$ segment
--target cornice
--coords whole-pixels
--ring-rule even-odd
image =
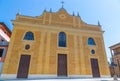
[[[49,29],[47,30],[51,29],[56,30],[54,29],[59,30],[63,30],[76,32],[87,33],[99,34],[103,34],[103,31],[87,30],[80,28],[76,28],[64,26],[64,28],[60,26],[50,25],[41,24],[39,23],[40,24],[35,24],[23,22],[15,21],[11,21],[16,25],[26,26],[27,28],[27,26],[35,28],[36,26],[37,28],[40,27],[38,28]],[[18,27],[20,26],[16,26],[14,27]]]

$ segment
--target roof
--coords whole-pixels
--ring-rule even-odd
[[[3,23],[5,22],[0,22],[1,25],[4,26],[7,31],[11,34],[11,32],[9,28]]]
[[[120,43],[116,43],[118,44],[115,44],[109,47],[110,49],[114,49],[120,47]]]

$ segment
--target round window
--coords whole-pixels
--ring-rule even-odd
[[[27,44],[25,47],[26,50],[30,49],[30,45]]]
[[[95,54],[95,50],[91,50],[91,54]]]

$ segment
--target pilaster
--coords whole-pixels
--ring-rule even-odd
[[[49,74],[49,70],[50,66],[49,68],[50,55],[50,33],[48,31],[47,35],[47,39],[46,46],[45,50],[46,48],[45,55],[45,61],[46,59],[45,64],[45,66],[44,69],[45,67],[44,72],[47,74]]]
[[[77,36],[74,36],[74,51],[75,55],[74,53],[75,57],[75,74],[80,74],[79,59],[78,50],[78,45]]]

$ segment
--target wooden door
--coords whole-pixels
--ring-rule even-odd
[[[28,55],[21,55],[21,56],[18,69],[17,78],[27,78],[28,76],[29,67],[30,61],[30,57],[32,56]]]
[[[93,77],[100,77],[99,67],[98,63],[98,59],[91,59],[91,63],[92,73]]]
[[[58,68],[57,75],[60,76],[67,76],[67,55],[65,54],[58,54]]]

